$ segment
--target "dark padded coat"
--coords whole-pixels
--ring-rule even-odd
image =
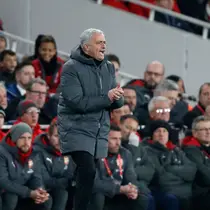
[[[110,100],[108,96],[108,91],[117,86],[115,76],[115,70],[113,65],[105,59],[101,63],[95,62],[92,58],[85,56],[80,46],[74,51],[72,51],[70,58],[64,65],[61,77],[60,90],[60,95],[58,109],[58,126],[59,138],[61,142],[61,149],[63,154],[75,151],[85,151],[93,155],[97,158],[108,156],[107,155],[108,140],[107,140],[110,127],[110,109],[119,108],[123,105],[123,98],[113,103]]]

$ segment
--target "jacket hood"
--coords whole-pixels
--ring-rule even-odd
[[[78,61],[82,63],[95,66],[95,63],[93,58],[86,56],[82,49],[81,50],[81,46],[77,46],[76,48],[71,51],[71,53],[70,58]],[[101,64],[102,64],[106,61],[107,61],[106,55],[105,57]]]
[[[200,147],[201,145],[197,139],[192,136],[188,136],[184,138],[182,142],[182,145],[185,146],[191,146]]]

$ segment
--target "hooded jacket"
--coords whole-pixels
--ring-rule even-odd
[[[39,158],[37,154],[38,153],[32,152],[31,154],[26,160],[24,164],[21,163],[19,157],[18,152],[18,148],[15,146],[11,146],[7,143],[8,135],[6,135],[3,140],[0,144],[0,189],[1,193],[3,192],[7,192],[16,194],[21,197],[26,198],[30,197],[30,194],[32,190],[42,187],[43,188],[42,178],[41,176]]]
[[[109,89],[110,90],[117,87],[115,76],[115,70],[113,65],[105,59],[103,61],[99,62],[85,55],[80,46],[77,49],[72,51],[70,58],[64,65],[61,76],[60,91],[61,90],[58,107],[58,127],[59,137],[61,144],[61,150],[63,154],[75,151],[84,151],[88,152],[97,158],[103,157],[107,157],[108,137],[110,122],[110,109],[120,108],[123,104],[123,97],[120,99],[112,103],[108,96]]]
[[[151,184],[151,189],[160,191],[172,194],[180,198],[189,198],[192,194],[192,184],[194,180],[195,176],[197,170],[196,165],[187,158],[182,150],[174,145],[169,141],[165,147],[158,142],[153,142],[152,139],[144,142],[147,151],[150,158],[151,158],[155,168],[155,173],[154,178]]]
[[[42,175],[44,184],[47,190],[53,190],[51,189],[61,188],[66,189],[71,183],[73,177],[75,166],[75,165],[73,161],[70,156],[62,156],[60,155],[62,154],[57,151],[49,144],[49,140],[46,133],[44,133],[36,137],[34,144],[34,150],[38,152],[39,152],[40,158],[41,173]]]
[[[195,183],[193,187],[193,191],[194,195],[199,195],[204,194],[209,192],[210,186],[210,175],[209,177],[210,171],[210,149],[207,148],[209,147],[202,146],[199,141],[195,138],[191,136],[189,136],[184,139],[182,143],[182,147],[187,156],[190,160],[196,164],[197,168],[198,171],[197,171],[195,179]]]
[[[131,152],[133,159],[133,163],[134,167],[137,177],[138,185],[140,189],[141,192],[146,194],[149,193],[150,193],[150,189],[148,187],[153,178],[155,171],[155,170],[154,166],[147,153],[147,152],[140,142],[138,147],[131,145],[124,141],[123,143],[122,141],[122,146],[129,150]]]

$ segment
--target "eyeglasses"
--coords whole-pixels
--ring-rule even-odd
[[[145,72],[150,76],[155,75],[153,76],[158,77],[162,76],[164,75],[159,73],[148,71]]]
[[[46,96],[47,94],[47,92],[36,91],[32,91],[32,89],[30,92],[36,95],[42,95]]]
[[[194,130],[200,131],[204,131],[206,132],[210,131],[210,128],[199,128]]]
[[[36,109],[38,110],[27,110],[25,113],[30,115],[36,113],[34,114],[39,114],[40,112],[40,110]]]
[[[170,113],[171,110],[168,108],[164,108],[166,109],[156,109],[156,113]]]

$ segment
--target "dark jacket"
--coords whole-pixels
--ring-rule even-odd
[[[109,116],[110,109],[120,108],[123,104],[123,98],[113,103],[110,100],[108,96],[108,91],[117,86],[115,78],[115,71],[113,65],[105,59],[101,63],[97,65],[98,62],[94,62],[92,58],[86,57],[79,46],[75,51],[72,52],[69,60],[65,63],[61,77],[60,90],[61,91],[59,100],[58,111],[58,126],[59,136],[61,143],[62,154],[74,151],[86,151],[98,158],[107,156],[107,140],[110,124],[110,114]]]
[[[155,167],[155,173],[154,178],[151,185],[151,189],[160,191],[172,194],[180,198],[189,198],[192,194],[192,184],[197,170],[196,165],[187,158],[184,153],[180,148],[174,146],[174,145],[168,141],[167,148],[160,144],[159,142],[148,141],[143,143],[148,146],[145,147]]]
[[[128,142],[123,142],[122,145],[124,147],[130,151],[132,155],[133,159],[133,163],[137,177],[138,185],[142,193],[147,194],[151,191],[150,190],[148,187],[153,178],[155,171],[154,165],[153,164],[151,160],[150,160],[146,150],[145,149],[140,143],[138,147],[136,147],[134,146],[127,143]]]
[[[192,137],[188,137],[183,140],[183,149],[186,154],[187,157],[197,165],[197,171],[193,188],[193,194],[196,195],[200,195],[204,194],[209,193],[210,185],[210,152],[209,148],[206,148],[200,144],[198,140]]]
[[[104,163],[104,159],[98,161],[97,164],[97,168],[95,181],[93,191],[95,193],[101,193],[108,197],[112,197],[111,198],[120,193],[120,186],[122,185],[126,185],[130,183],[131,183],[137,186],[137,179],[134,168],[132,162],[132,156],[130,152],[126,149],[122,147],[121,147],[118,153],[118,154],[109,154],[107,158],[106,159],[108,163],[108,165],[112,173],[114,179],[111,178],[108,173]],[[120,169],[117,163],[118,157],[119,153],[123,161],[122,167],[123,171],[122,177],[120,177]]]
[[[25,163],[26,164],[21,164],[19,160],[18,159],[18,151],[17,147],[13,147],[8,145],[5,141],[5,139],[1,142],[0,147],[0,191],[3,192],[7,192],[16,194],[21,197],[26,198],[30,196],[30,194],[31,190],[43,187],[42,179],[40,171],[39,158],[37,154],[33,152]]]
[[[46,133],[44,133],[36,137],[34,144],[34,150],[38,152],[40,156],[40,162],[41,172],[43,179],[44,184],[47,190],[50,190],[58,188],[64,188],[62,189],[68,188],[69,184],[71,184],[75,166],[71,157],[67,156],[62,156],[55,152],[55,150],[50,144],[49,146],[49,141]]]
[[[183,119],[184,125],[186,125],[188,128],[189,129],[193,128],[192,127],[193,120],[197,117],[203,115],[205,111],[205,108],[200,104],[198,104],[198,105],[194,107],[192,111],[187,112]]]

